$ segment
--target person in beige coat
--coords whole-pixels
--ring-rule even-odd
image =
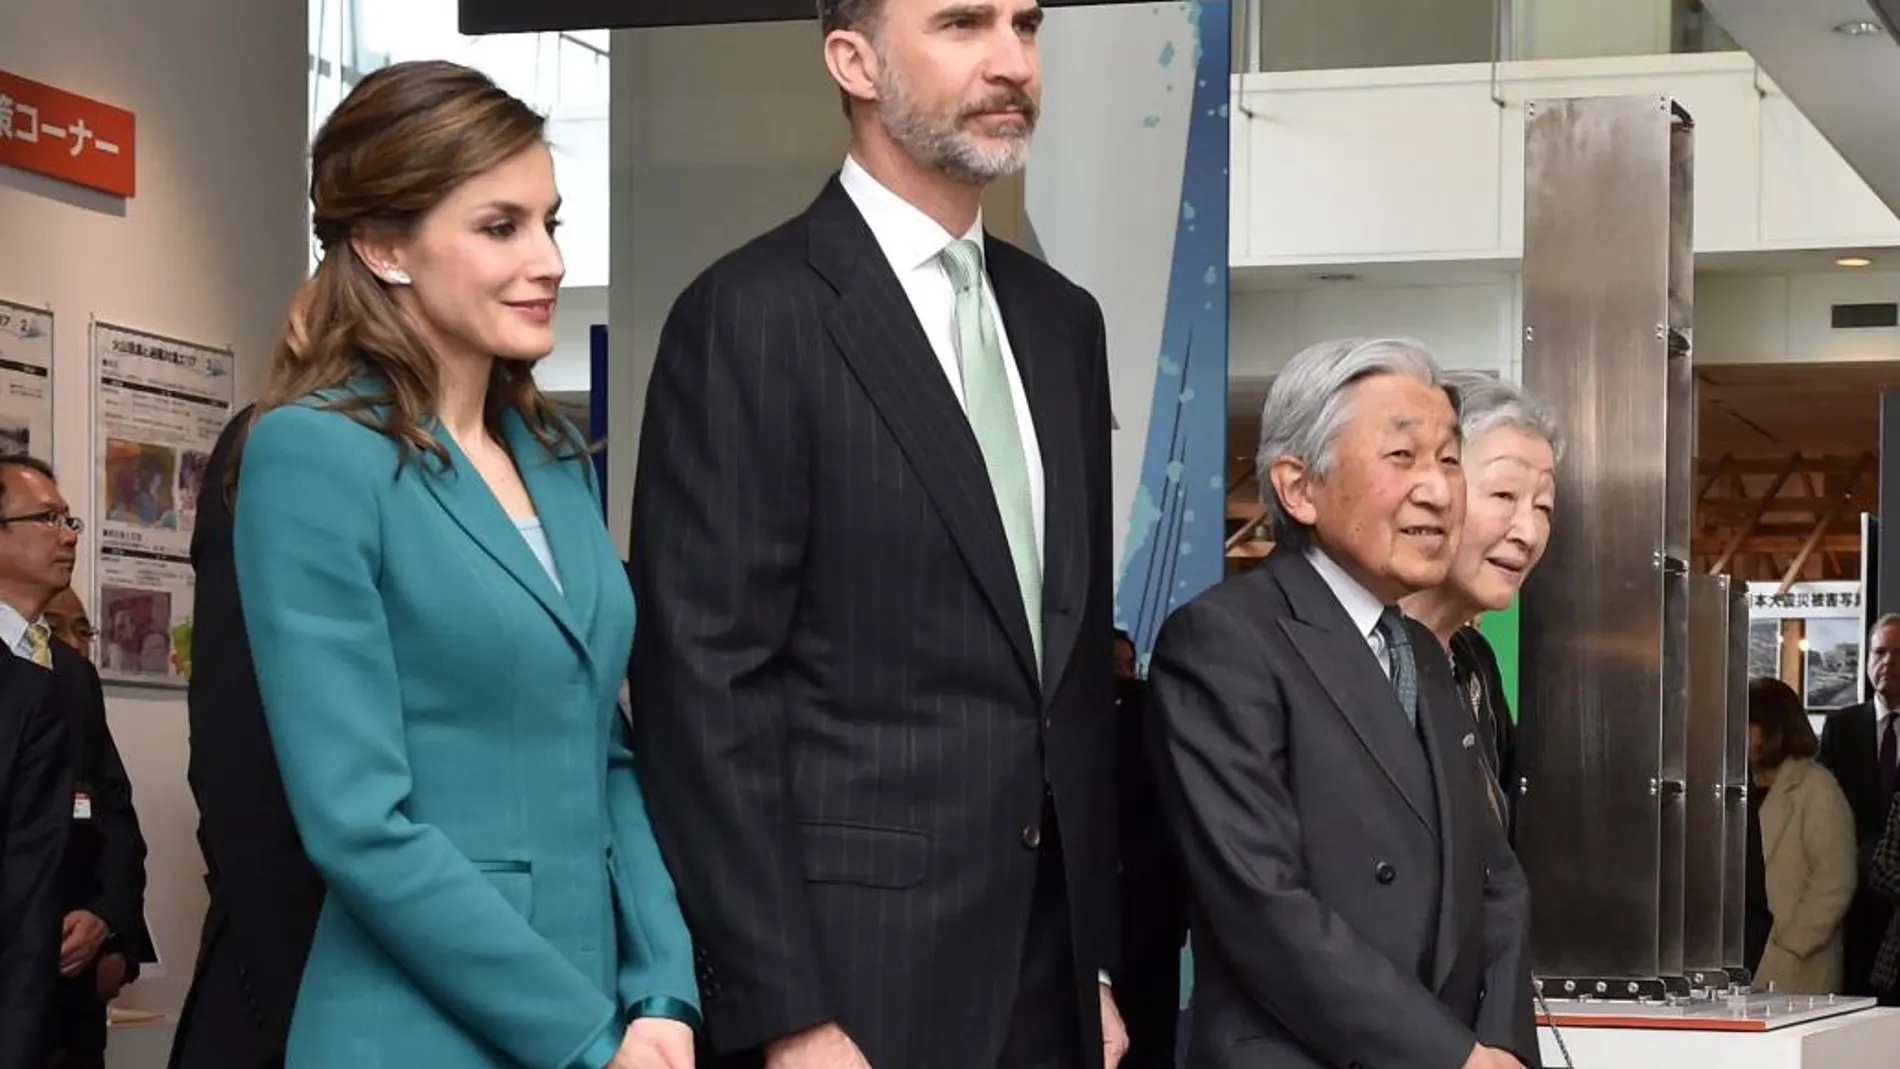
[[[1797,694],[1786,684],[1773,678],[1757,678],[1749,687],[1749,744],[1756,791],[1767,792],[1760,808],[1760,832],[1767,902],[1774,920],[1753,983],[1755,988],[1795,994],[1839,993],[1842,981],[1842,922],[1857,885],[1856,839],[1852,811],[1832,774],[1813,760],[1819,745]]]

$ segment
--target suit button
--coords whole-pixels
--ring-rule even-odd
[[[1021,834],[1021,840],[1024,846],[1032,850],[1038,849],[1042,840],[1040,828],[1036,825],[1031,825],[1024,828]]]
[[[1385,862],[1380,862],[1375,869],[1375,878],[1381,885],[1389,885],[1395,881],[1397,873],[1393,866]]]
[[[1053,718],[1045,717],[1042,722],[1042,725],[1045,731],[1053,729]]]

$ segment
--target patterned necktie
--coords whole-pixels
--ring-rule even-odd
[[[1390,664],[1392,682],[1401,705],[1411,723],[1416,727],[1418,690],[1415,662],[1409,636],[1405,627],[1403,613],[1395,606],[1387,606],[1381,614],[1376,628],[1384,639]]]
[[[944,249],[939,258],[956,291],[955,327],[966,414],[984,459],[1017,576],[1038,669],[1042,653],[1042,566],[1036,546],[1033,507],[1024,442],[1011,394],[1002,350],[983,277],[981,248],[972,240],[957,240]]]
[[[52,668],[51,632],[49,627],[42,622],[35,622],[28,625],[26,635],[30,646],[32,660],[41,667]]]

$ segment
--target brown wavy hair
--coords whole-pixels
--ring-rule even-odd
[[[347,391],[322,403],[398,441],[404,461],[422,453],[449,464],[448,451],[427,427],[439,394],[437,359],[419,327],[351,247],[353,237],[403,238],[456,187],[545,141],[545,118],[478,71],[442,60],[396,63],[365,76],[325,121],[312,145],[310,196],[322,258],[313,276],[296,293],[253,421],[270,410],[346,384],[367,380],[371,389]],[[489,381],[487,422],[492,432],[508,408],[517,410],[537,439],[557,456],[585,455],[587,448],[534,383],[532,362],[496,359]]]

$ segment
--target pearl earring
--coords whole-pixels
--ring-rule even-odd
[[[411,279],[407,272],[391,267],[383,276],[386,282],[393,285],[406,286],[411,284]]]

